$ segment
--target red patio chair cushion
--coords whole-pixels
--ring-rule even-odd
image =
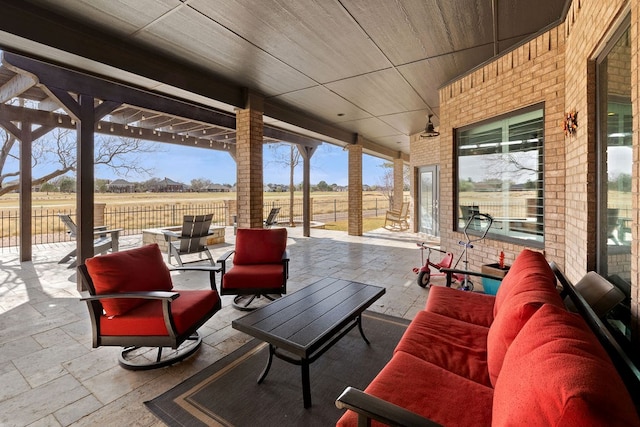
[[[260,288],[269,289],[281,287],[283,283],[284,267],[282,263],[274,264],[244,265],[236,265],[234,259],[234,265],[232,269],[225,273],[222,285],[225,289],[255,289]]]
[[[163,260],[162,254],[157,244],[150,244],[142,247],[95,257],[86,260],[85,264],[95,288],[96,295],[127,292],[162,291],[170,291],[173,286],[169,270]],[[101,302],[107,316],[120,316],[147,301],[139,299],[109,299]]]
[[[100,320],[100,328],[102,336],[166,336],[168,332],[164,322],[161,301],[148,301],[128,311],[126,316],[102,316]],[[171,311],[177,333],[182,334],[197,322],[204,318],[206,314],[212,310],[219,300],[218,294],[211,290],[179,290],[180,296],[171,303]]]
[[[282,256],[286,249],[287,233],[286,229],[282,228],[280,229],[238,229],[237,231],[235,252],[233,262],[234,266],[240,265],[282,263]]]

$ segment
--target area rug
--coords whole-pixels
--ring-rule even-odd
[[[348,385],[364,389],[390,359],[394,349],[408,325],[408,320],[367,311],[363,315],[363,329],[371,345],[366,344],[356,328],[352,330],[310,366],[312,406],[306,410],[303,406],[300,367],[275,358],[267,377],[262,384],[256,384],[268,358],[268,345],[255,339],[158,397],[145,403],[152,412],[169,426],[187,426],[191,427],[212,426],[320,426],[334,425],[344,411],[335,407],[335,400]]]

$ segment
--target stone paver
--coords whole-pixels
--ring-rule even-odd
[[[56,263],[70,248],[70,243],[33,248],[33,262],[20,263],[17,251],[0,252],[0,404],[0,426],[59,426],[122,425],[156,426],[163,425],[145,407],[143,402],[159,395],[247,342],[251,338],[231,328],[231,321],[244,314],[231,307],[232,296],[223,296],[223,309],[202,327],[203,346],[197,355],[177,365],[168,368],[145,372],[126,371],[117,365],[118,348],[104,347],[92,350],[88,312],[77,291],[75,271]],[[370,310],[411,319],[424,306],[429,291],[418,287],[412,268],[420,264],[420,254],[415,243],[423,238],[411,233],[394,233],[382,229],[359,236],[349,236],[343,232],[312,229],[310,238],[302,237],[302,227],[289,228],[290,274],[287,291],[292,292],[327,276],[354,280],[386,287],[387,293],[372,306]],[[206,275],[195,272],[172,273],[176,288],[203,288],[208,285]],[[210,248],[215,259],[233,247],[233,228],[227,228],[226,243]],[[126,236],[121,239],[121,250],[141,245],[141,236]]]

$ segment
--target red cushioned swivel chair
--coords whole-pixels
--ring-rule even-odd
[[[82,299],[87,302],[91,318],[94,348],[101,346],[124,346],[119,358],[120,365],[126,369],[137,370],[152,369],[170,365],[182,360],[196,352],[203,341],[196,331],[221,308],[221,300],[215,286],[215,273],[221,269],[217,266],[198,266],[177,268],[173,270],[196,270],[208,272],[211,289],[174,291],[169,269],[163,261],[162,253],[156,243],[138,248],[87,259],[84,265],[77,267],[90,296]],[[155,350],[148,347],[157,347],[157,354],[151,354]]]
[[[241,310],[251,310],[258,307],[250,305],[255,299],[264,296],[267,300],[272,300],[285,293],[288,274],[289,255],[286,248],[287,238],[287,231],[284,227],[275,229],[237,229],[235,250],[229,251],[217,260],[222,268],[221,288],[220,293],[224,295],[237,295],[234,299],[234,307]],[[230,269],[228,264],[229,258],[233,253],[233,265]]]

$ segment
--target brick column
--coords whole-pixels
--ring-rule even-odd
[[[237,174],[237,223],[239,228],[262,228],[263,224],[263,98],[253,93],[249,93],[246,102],[247,108],[236,110],[236,152]]]
[[[404,199],[404,176],[403,172],[404,166],[404,162],[399,158],[393,160],[393,210],[400,210],[402,206]]]
[[[363,187],[362,178],[362,157],[363,153],[361,144],[348,144],[348,151],[348,234],[358,236],[363,235],[363,225],[362,214],[363,200],[362,191]]]

